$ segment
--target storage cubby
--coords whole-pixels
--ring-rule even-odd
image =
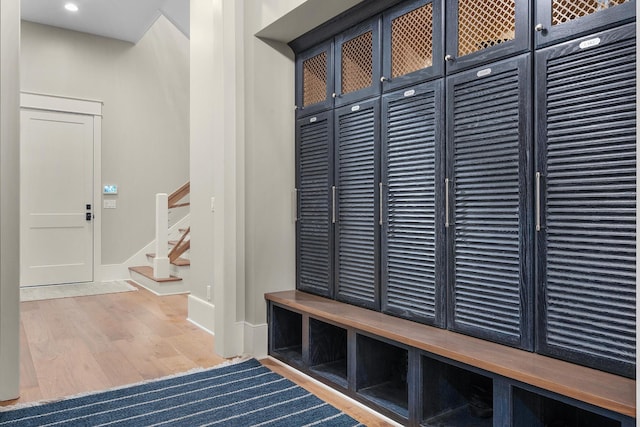
[[[342,387],[347,388],[347,330],[312,318],[309,318],[309,367],[312,372]]]
[[[517,387],[513,387],[513,427],[622,427],[621,422],[563,402],[522,389]]]
[[[272,308],[271,348],[274,355],[291,362],[301,365],[303,361],[302,356],[302,315],[298,313],[273,305]]]
[[[466,369],[425,356],[421,356],[422,370],[422,425],[433,427],[491,427],[493,423],[493,382],[491,378]]]
[[[408,349],[362,335],[357,335],[356,342],[356,390],[359,395],[376,404],[404,418],[408,418],[408,384],[407,380],[408,366]]]

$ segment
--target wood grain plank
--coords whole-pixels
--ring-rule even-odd
[[[12,401],[0,402],[0,406],[51,399],[139,382],[189,370],[195,367],[208,368],[226,361],[214,353],[215,337],[187,321],[187,295],[179,295],[159,297],[139,287],[139,291],[54,300],[37,301],[21,303],[21,379],[20,398]],[[383,426],[375,416],[345,400],[304,379],[289,376],[295,382],[299,381],[314,394],[331,399],[331,403],[370,426]]]

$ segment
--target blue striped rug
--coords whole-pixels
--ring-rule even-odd
[[[45,404],[0,412],[0,426],[24,427],[32,426],[228,426],[357,426],[361,424],[288,380],[252,359],[241,363],[113,390]]]

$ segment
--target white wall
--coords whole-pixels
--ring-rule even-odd
[[[245,38],[246,95],[245,99],[246,115],[246,225],[247,229],[246,244],[247,279],[246,284],[246,305],[247,321],[254,325],[266,323],[266,305],[263,293],[295,288],[295,224],[293,220],[293,205],[292,192],[295,186],[294,93],[294,54],[284,43],[264,42],[253,35],[277,17],[274,8],[259,7],[261,0],[247,0]],[[281,15],[289,11],[284,2],[279,2]],[[288,7],[297,7],[301,1],[290,1]]]
[[[189,180],[189,40],[165,18],[161,16],[137,45],[28,22],[22,22],[21,63],[21,90],[25,91],[103,101],[102,164],[102,183],[119,185],[116,209],[99,209],[95,212],[102,215],[102,264],[118,264],[123,262],[154,238],[155,192],[171,192]]]
[[[258,325],[266,323],[266,306],[263,293],[295,288],[295,232],[293,192],[295,185],[294,52],[283,42],[289,42],[356,4],[361,0],[270,0],[245,0],[245,41],[244,45],[245,77],[245,105],[246,220],[246,320],[249,324]],[[256,34],[276,37],[279,41],[257,38]]]
[[[238,63],[238,38],[243,35],[236,30],[241,24],[242,2],[231,0],[191,0],[191,150],[191,266],[190,277],[192,288],[190,306],[206,307],[211,302],[208,311],[189,312],[192,320],[216,332],[216,352],[226,357],[242,353],[243,283],[244,268],[243,171],[243,142],[238,98],[239,84],[242,80],[242,69]],[[211,287],[212,301],[207,300],[207,287]],[[215,212],[211,210],[212,198],[215,198]]]
[[[19,0],[1,0],[0,5],[0,91],[1,95],[0,100],[0,401],[16,398],[19,394],[19,230],[19,79]]]
[[[283,41],[289,41],[323,22],[325,16],[335,16],[360,0],[191,0],[191,223],[192,227],[191,262],[192,291],[189,314],[196,322],[213,330],[216,335],[215,351],[225,357],[245,352],[259,355],[266,354],[266,306],[263,293],[295,288],[295,229],[292,193],[295,184],[294,127],[294,54]],[[267,34],[277,34],[280,41],[258,39],[255,34],[267,28]],[[206,301],[208,285],[213,289],[213,301]],[[215,197],[215,212],[211,212],[210,197]]]

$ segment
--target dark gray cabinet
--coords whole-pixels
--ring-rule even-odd
[[[402,3],[397,7],[383,13],[382,32],[382,49],[383,53],[382,78],[383,91],[389,91],[441,76],[444,72],[444,61],[443,57],[444,45],[443,7],[442,0],[420,0]]]
[[[530,54],[521,56],[457,74],[447,78],[447,147],[448,155],[447,188],[447,218],[449,245],[448,265],[449,269],[449,328],[501,343],[532,349],[532,268],[531,264],[530,177],[532,154],[531,133]]]
[[[333,112],[322,112],[317,115],[299,119],[296,126],[297,143],[296,156],[296,180],[297,204],[296,236],[297,268],[297,289],[328,297],[333,297],[333,223],[331,206],[332,202],[333,170]]]
[[[379,177],[380,129],[379,98],[341,107],[335,110],[335,186],[333,190],[333,209],[335,224],[335,267],[336,299],[375,309],[379,309],[379,198]]]
[[[538,200],[536,214],[538,229],[537,250],[539,289],[538,301],[540,320],[538,327],[538,350],[543,353],[632,377],[635,371],[636,297],[636,69],[635,23],[571,41],[537,52],[536,61],[539,85],[537,90]]]
[[[351,103],[355,101],[379,95],[381,88],[380,80],[381,76],[380,21],[379,17],[375,17],[335,37],[335,69],[334,73],[335,85],[335,105],[339,106]]]
[[[540,47],[556,42],[571,39],[592,32],[616,25],[621,23],[634,21],[635,16],[636,2],[632,0],[537,0],[534,23],[536,46]]]
[[[445,57],[447,74],[481,64],[490,62],[511,55],[528,50],[530,46],[530,8],[528,0],[488,0],[484,1],[470,0],[446,0],[446,38]]]
[[[327,110],[333,107],[333,94],[334,90],[333,67],[333,41],[329,40],[302,53],[296,56],[296,110],[299,117],[317,113],[321,111]]]
[[[296,57],[297,93],[297,288],[371,309],[626,376],[634,376],[635,352],[636,90],[634,0],[411,0],[388,3],[371,0],[369,16],[344,18],[348,24]],[[366,2],[357,9],[360,15],[367,9]]]
[[[444,326],[443,312],[445,275],[444,266],[444,223],[442,189],[444,171],[443,80],[442,79],[384,95],[382,102],[382,184],[380,189],[383,200],[382,207],[382,310],[388,313],[430,324]]]

